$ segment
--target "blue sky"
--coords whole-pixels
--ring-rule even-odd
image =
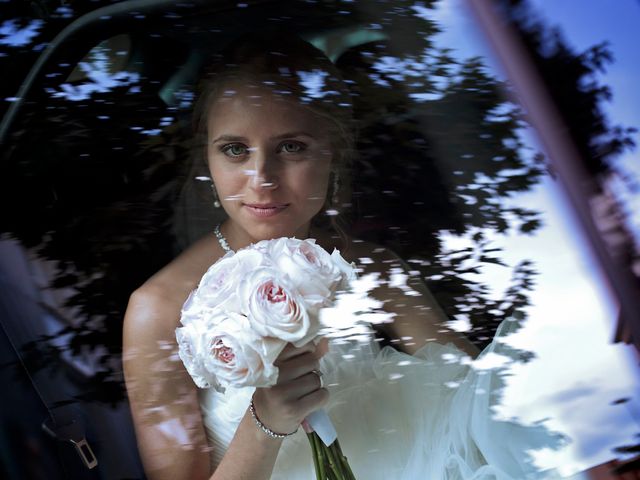
[[[593,44],[605,41],[609,42],[615,61],[607,67],[607,72],[601,76],[604,83],[610,86],[613,94],[612,100],[602,106],[615,124],[640,128],[640,90],[637,85],[640,78],[640,51],[637,47],[640,21],[640,0],[617,0],[613,2],[605,0],[590,0],[586,1],[572,0],[532,0],[531,3],[539,10],[543,17],[560,27],[567,41],[579,51],[583,51]],[[618,184],[616,190],[627,205],[627,211],[632,217],[632,224],[639,239],[640,237],[640,195],[633,195]],[[634,152],[628,152],[618,160],[622,168],[640,178],[640,166],[638,149]],[[635,134],[636,143],[640,144],[640,135]]]
[[[513,367],[498,414],[506,418],[517,418],[526,424],[541,421],[549,428],[569,435],[573,441],[561,452],[541,451],[534,456],[542,467],[557,467],[561,474],[569,475],[614,458],[613,447],[631,443],[640,426],[631,414],[640,419],[640,385],[636,358],[631,347],[610,343],[615,328],[616,308],[604,286],[561,190],[555,182],[547,178],[535,190],[514,198],[514,203],[542,210],[545,226],[533,237],[513,235],[493,235],[494,244],[505,249],[504,257],[511,266],[526,258],[533,259],[539,272],[527,323],[522,330],[509,338],[508,343],[535,352],[538,357],[530,363]],[[606,39],[610,43],[616,60],[600,78],[613,91],[613,102],[603,106],[613,123],[628,126],[640,126],[640,94],[635,87],[640,81],[640,54],[637,48],[637,29],[640,24],[640,2],[633,0],[610,1],[606,0],[533,0],[532,4],[548,22],[561,28],[567,41],[579,52]],[[441,44],[454,48],[462,58],[474,55],[486,56],[486,61],[497,76],[502,76],[500,68],[465,7],[464,0],[443,0],[437,17],[446,27],[440,38]],[[508,285],[510,270],[497,266],[484,268],[483,274],[498,296]],[[640,176],[636,153],[632,152],[620,159],[622,167]],[[619,192],[630,211],[640,212],[639,197],[619,188]],[[448,237],[450,247],[461,247],[467,244],[467,239]],[[634,403],[612,406],[611,401],[622,397],[634,397]],[[535,132],[524,132],[524,138],[535,147]]]

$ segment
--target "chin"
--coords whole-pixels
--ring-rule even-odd
[[[285,237],[294,237],[299,238],[303,235],[306,235],[306,226],[309,225],[310,220],[301,224],[296,224],[294,225],[288,222],[267,222],[260,224],[250,226],[247,230],[251,237],[257,241]],[[304,230],[304,234],[300,234],[300,230]]]
[[[247,230],[251,237],[257,241],[283,237],[289,237],[294,235],[295,229],[290,225],[282,223],[274,223],[266,223],[250,226]]]

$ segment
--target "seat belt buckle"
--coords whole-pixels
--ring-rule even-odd
[[[83,437],[78,441],[71,439],[69,440],[74,446],[77,452],[81,458],[83,462],[88,469],[92,469],[98,465],[98,462],[87,440]]]
[[[85,466],[91,470],[99,464],[90,445],[84,435],[84,430],[82,425],[73,420],[69,424],[52,426],[49,418],[42,423],[43,430],[57,440],[71,443],[80,457]]]

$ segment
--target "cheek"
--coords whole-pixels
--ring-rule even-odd
[[[327,150],[323,150],[321,153],[317,153],[314,159],[310,162],[309,167],[305,174],[306,185],[310,186],[316,194],[325,195],[329,187],[329,183],[332,160],[332,156]]]
[[[221,166],[215,161],[209,161],[209,170],[211,178],[214,180],[217,189],[221,191],[229,191],[238,188],[244,181],[247,177],[243,173],[243,171],[237,168],[226,168]]]
[[[311,193],[313,197],[322,197],[322,201],[324,201],[324,196],[327,191],[329,179],[329,173],[328,168],[313,167],[306,170],[297,176],[296,183],[298,190],[304,193]]]

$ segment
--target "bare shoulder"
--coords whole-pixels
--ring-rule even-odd
[[[208,268],[224,253],[214,239],[208,237],[202,239],[191,246],[150,278],[131,294],[125,318],[125,336],[129,333],[145,332],[144,338],[135,338],[140,341],[155,339],[168,335],[172,336],[179,320],[179,315],[181,307],[191,291],[197,287],[199,281]]]
[[[196,387],[176,355],[177,351],[175,331],[179,323],[181,307],[192,289],[196,287],[203,273],[217,259],[215,248],[206,239],[195,244],[150,278],[131,295],[125,316],[123,334],[123,361],[124,375],[141,458],[148,478],[155,479],[206,478],[210,475],[206,437],[200,413]]]

